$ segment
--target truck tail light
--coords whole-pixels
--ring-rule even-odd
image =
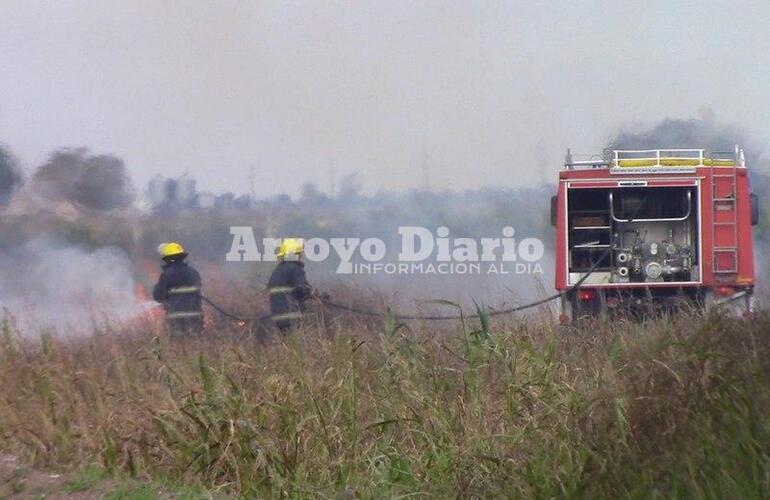
[[[595,299],[596,297],[596,291],[592,289],[583,289],[578,291],[578,297],[580,301],[591,301]]]
[[[720,287],[716,287],[714,291],[716,295],[723,296],[731,296],[735,294],[736,292],[734,288],[727,286],[718,286]]]

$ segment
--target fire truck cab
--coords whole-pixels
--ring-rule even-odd
[[[758,223],[759,210],[757,197],[751,193],[743,150],[737,146],[733,152],[718,152],[701,149],[637,150],[607,150],[601,155],[577,157],[568,152],[559,178],[558,193],[551,199],[551,221],[556,229],[556,290],[567,292],[562,298],[562,321],[617,312],[648,312],[680,307],[685,304],[709,307],[726,303],[739,304],[749,312],[753,309],[754,270],[752,226]]]

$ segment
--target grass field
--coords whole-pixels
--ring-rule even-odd
[[[762,314],[754,320],[691,316],[645,323],[589,324],[566,329],[547,323],[519,323],[485,319],[443,325],[341,322],[332,341],[312,325],[264,346],[231,332],[213,333],[202,339],[174,343],[149,327],[137,326],[64,340],[48,335],[24,340],[6,320],[0,340],[0,451],[36,469],[70,474],[63,488],[83,492],[109,481],[116,486],[111,498],[155,498],[161,490],[171,497],[412,498],[770,498],[770,316]],[[124,484],[139,484],[140,495],[118,493]]]

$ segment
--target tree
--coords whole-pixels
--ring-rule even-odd
[[[301,192],[301,201],[306,204],[312,205],[316,205],[324,203],[327,199],[326,195],[321,192],[316,183],[310,182],[305,182],[302,187]]]
[[[338,197],[343,201],[351,201],[359,198],[363,189],[363,176],[359,171],[355,171],[348,174],[343,177],[340,184],[339,195]]]
[[[135,192],[127,173],[122,159],[112,155],[89,155],[86,148],[56,150],[52,153],[47,163],[38,168],[33,178],[35,188],[45,196],[58,201],[68,201],[89,209],[103,211],[124,208],[130,205],[135,197]]]
[[[16,189],[22,183],[22,178],[19,167],[18,162],[9,149],[0,144],[0,204],[4,204],[8,202]]]

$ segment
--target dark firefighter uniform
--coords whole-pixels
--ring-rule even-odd
[[[312,294],[312,289],[307,281],[304,268],[304,264],[300,261],[281,261],[273,272],[268,282],[268,286],[270,301],[271,317],[275,325],[283,331],[290,329],[296,322],[302,318],[304,303]]]
[[[170,243],[160,252],[163,256],[163,271],[153,291],[153,299],[162,303],[166,312],[166,319],[170,332],[175,335],[194,334],[200,334],[203,328],[203,319],[201,299],[201,278],[198,272],[184,261],[187,255],[179,244]]]

